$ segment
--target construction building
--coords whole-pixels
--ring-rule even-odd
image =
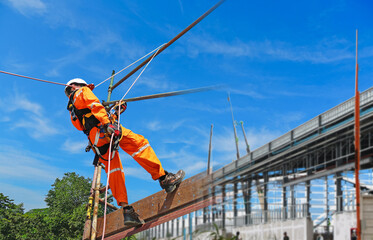
[[[211,233],[217,234],[214,225],[218,227],[219,233],[234,236],[238,235],[238,239],[282,239],[284,231],[292,239],[316,239],[316,236],[322,235],[324,239],[350,240],[356,228],[356,209],[354,127],[354,98],[352,98],[319,115],[281,136],[223,167],[214,171],[209,175],[210,179],[208,191],[215,201],[212,205],[148,229],[139,234],[140,239],[207,239]],[[373,239],[373,194],[373,112],[373,87],[360,94],[361,168],[360,172],[361,208],[361,225],[362,239]]]

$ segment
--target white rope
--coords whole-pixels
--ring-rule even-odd
[[[120,103],[125,97],[132,88],[142,74],[157,54],[159,50],[163,45],[159,47],[158,48],[156,52],[155,52],[150,60],[143,69],[135,80],[124,95],[123,96],[119,102]],[[118,129],[119,131],[120,123],[120,118],[121,104],[119,104],[118,113]]]
[[[111,149],[114,136],[114,134],[112,134],[111,137],[109,149],[108,162],[108,170],[106,187],[105,196],[105,201],[104,216],[104,220],[102,236],[102,240],[104,240],[106,225],[106,220],[107,202],[107,197],[109,182],[110,175],[110,171],[111,153]]]
[[[111,148],[113,140],[114,134],[112,134],[111,137],[109,149],[108,164],[108,170],[106,187],[105,198],[105,203],[104,218],[103,231],[102,236],[102,240],[104,240],[105,231],[106,227],[106,218],[107,200],[107,196],[109,181],[110,176]],[[156,49],[157,51],[155,52],[150,60],[143,69],[135,80],[127,91],[123,96],[121,100],[120,100],[121,102],[124,98],[132,88],[137,81],[148,66],[157,54],[159,50],[163,45]],[[118,113],[118,131],[121,126],[120,125],[120,114],[121,108],[120,110],[121,104],[119,104]]]
[[[96,87],[97,87],[104,83],[113,77],[130,67],[139,61],[150,55],[152,53],[157,50],[157,53],[159,49],[165,45],[165,43],[163,44],[157,48],[156,48],[150,52],[134,62],[126,67],[122,69],[118,72],[104,80],[100,83],[95,86]]]

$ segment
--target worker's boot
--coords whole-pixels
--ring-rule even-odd
[[[127,207],[123,207],[124,225],[130,227],[134,227],[143,225],[145,223],[143,219],[140,218],[138,214],[137,214],[132,206],[125,206]]]
[[[185,176],[185,172],[183,170],[179,170],[176,174],[166,172],[166,175],[165,175],[160,178],[159,177],[160,186],[168,193],[173,192],[176,188],[182,181]]]

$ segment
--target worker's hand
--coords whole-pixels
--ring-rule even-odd
[[[121,133],[121,129],[120,125],[118,129],[118,124],[115,124],[109,123],[104,125],[104,128],[107,133],[111,135],[114,134],[114,136],[121,136],[122,132]]]

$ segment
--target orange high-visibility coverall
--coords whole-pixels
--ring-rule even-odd
[[[160,162],[151,146],[149,144],[148,140],[142,136],[134,133],[130,130],[125,128],[121,125],[122,131],[122,136],[119,145],[123,150],[134,158],[145,170],[151,174],[153,180],[155,180],[166,174]],[[102,126],[110,122],[109,118],[105,109],[98,99],[88,87],[82,87],[76,91],[73,97],[73,104],[78,110],[90,108],[90,113],[85,115],[93,114],[100,123],[89,131],[88,137],[91,143],[94,144],[96,140],[96,134],[99,138],[96,145],[99,147],[109,143],[110,140],[105,135],[101,127]],[[125,185],[125,178],[123,169],[118,152],[116,152],[110,163],[110,174],[109,183],[112,193],[118,204],[123,203],[128,203],[127,193]],[[71,116],[71,120],[74,126],[79,130],[85,130],[82,123],[77,118],[75,122]],[[100,161],[105,165],[105,172],[108,173],[108,161],[102,160],[100,157]],[[109,150],[101,156],[107,160],[109,156]]]

